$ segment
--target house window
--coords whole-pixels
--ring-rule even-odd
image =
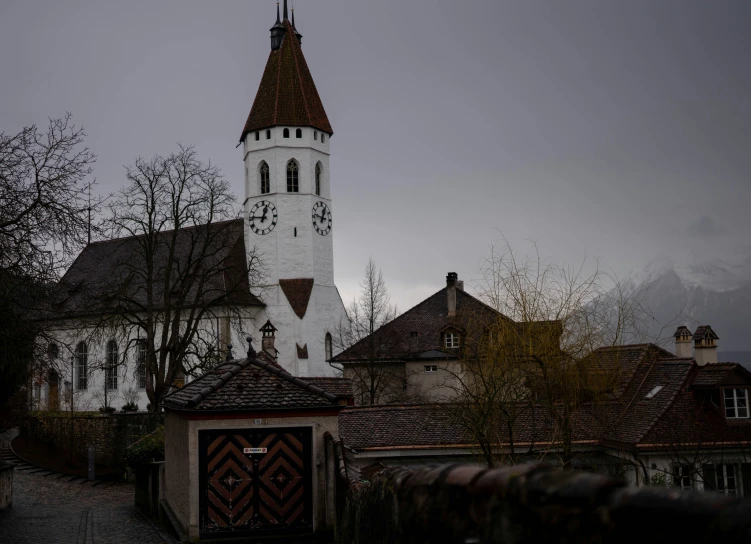
[[[332,336],[331,334],[327,332],[325,338],[325,358],[327,361],[331,360],[332,356]]]
[[[302,129],[298,128],[297,130],[296,128],[296,138],[302,138]]]
[[[110,340],[107,345],[106,355],[107,359],[107,365],[105,369],[105,386],[107,390],[116,390],[118,387],[118,377],[117,373],[118,365],[118,348],[115,340]]]
[[[315,172],[315,183],[316,195],[320,196],[321,192],[321,181],[322,167],[320,162],[319,161],[316,165]]]
[[[446,333],[445,338],[445,347],[450,348],[459,348],[459,335],[456,333]]]
[[[292,192],[296,193],[299,192],[299,185],[298,172],[299,168],[297,163],[294,159],[287,162],[287,192]]]
[[[77,384],[79,390],[87,390],[88,357],[87,346],[85,342],[80,342],[77,346],[75,352],[75,356],[77,368]]]
[[[722,493],[735,496],[738,492],[737,485],[736,466],[731,464],[723,464],[719,465],[715,465],[716,485],[716,491]]]
[[[674,475],[674,483],[675,487],[683,490],[687,490],[692,489],[693,485],[692,479],[691,468],[689,465],[678,465],[674,467],[675,472]]]
[[[147,381],[146,363],[147,361],[147,349],[145,340],[138,340],[136,346],[137,353],[136,354],[137,366],[138,388],[141,389],[146,389]]]
[[[729,419],[734,419],[749,418],[747,389],[725,389],[724,392],[725,407],[726,417]]]
[[[260,190],[261,194],[266,194],[270,192],[270,173],[268,164],[264,161],[262,161],[259,169],[260,175]]]
[[[289,138],[290,134],[288,127],[283,130],[283,138]]]
[[[438,369],[437,365],[424,365],[424,371],[427,373],[435,373],[439,370]]]
[[[267,140],[271,139],[271,132],[270,130],[266,130],[266,138]]]

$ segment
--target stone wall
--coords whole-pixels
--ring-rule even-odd
[[[14,465],[0,461],[0,511],[6,510],[12,506],[13,492],[12,493],[13,485],[13,481]]]
[[[97,463],[113,467],[124,466],[125,449],[145,435],[155,430],[157,426],[163,423],[163,415],[147,413],[118,413],[106,416],[35,415],[29,418],[24,428],[24,433],[33,438],[62,451],[70,452],[83,458],[87,458],[89,446],[94,446]]]
[[[716,494],[652,488],[631,489],[622,481],[590,473],[561,470],[538,464],[530,464],[491,470],[475,466],[450,466],[417,471],[390,468],[378,474],[371,483],[349,486],[346,501],[338,513],[337,542],[361,544],[431,543],[435,542],[462,543],[604,542],[638,544],[673,542],[748,542],[751,535],[751,501],[743,501]],[[346,473],[338,470],[339,480],[346,479]]]

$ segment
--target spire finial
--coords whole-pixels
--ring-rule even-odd
[[[288,9],[287,0],[284,0],[283,16],[284,20],[288,20]]]
[[[277,0],[277,21],[276,19],[277,24],[281,23],[280,19],[280,15],[279,0]]]

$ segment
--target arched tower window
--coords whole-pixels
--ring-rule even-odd
[[[77,368],[77,384],[79,390],[87,390],[88,360],[88,352],[86,342],[80,342],[77,346],[75,352],[75,356]]]
[[[317,162],[315,169],[315,189],[316,195],[320,196],[321,192],[321,184],[322,170],[322,166],[320,162]]]
[[[288,128],[285,128],[283,131],[283,138],[289,138],[290,136],[290,132]]]
[[[105,374],[105,382],[107,390],[116,390],[118,387],[118,377],[117,373],[118,363],[118,347],[115,340],[110,340],[107,345],[106,353],[107,359],[107,364]]]
[[[302,138],[302,129],[298,128],[297,130],[296,128],[296,138]]]
[[[326,361],[330,361],[332,357],[332,336],[331,334],[327,332],[325,338],[325,359]]]
[[[321,143],[324,143],[325,141],[325,135],[323,132],[321,135]]]
[[[266,194],[270,192],[270,172],[268,164],[263,160],[260,165],[259,171],[260,179],[260,194]]]
[[[270,130],[266,130],[266,138],[267,140],[271,139],[271,132]]]
[[[299,192],[299,179],[298,175],[299,171],[299,167],[296,161],[293,159],[287,163],[287,192],[292,192],[296,193]]]
[[[318,139],[318,132],[316,131],[314,131],[314,140],[317,141]]]
[[[255,140],[258,141],[260,140],[260,133],[261,132],[257,131],[255,133]]]

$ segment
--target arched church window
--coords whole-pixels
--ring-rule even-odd
[[[77,370],[77,384],[79,390],[87,390],[88,360],[88,352],[86,342],[81,342],[76,346],[75,355]]]
[[[293,159],[287,163],[287,192],[292,192],[296,193],[299,192],[299,176],[298,178],[299,167],[296,161]]]
[[[266,194],[270,192],[270,172],[268,164],[264,161],[262,161],[259,169],[260,175],[260,194]]]
[[[327,332],[325,338],[325,359],[326,361],[330,361],[332,357],[332,336],[331,334]]]
[[[266,130],[266,138],[267,140],[271,139],[271,132],[270,130]]]
[[[290,134],[288,127],[283,130],[283,137],[285,138],[289,138]]]
[[[322,166],[320,162],[317,162],[315,169],[315,189],[316,195],[320,196],[321,192],[321,182],[322,170]]]
[[[297,130],[296,128],[296,138],[302,138],[302,129],[298,128]]]
[[[318,141],[318,132],[316,131],[314,131],[314,140]]]
[[[105,371],[105,382],[107,390],[116,390],[118,387],[118,377],[117,373],[118,363],[118,347],[115,340],[110,340],[107,345],[106,353],[107,359],[107,365]]]

